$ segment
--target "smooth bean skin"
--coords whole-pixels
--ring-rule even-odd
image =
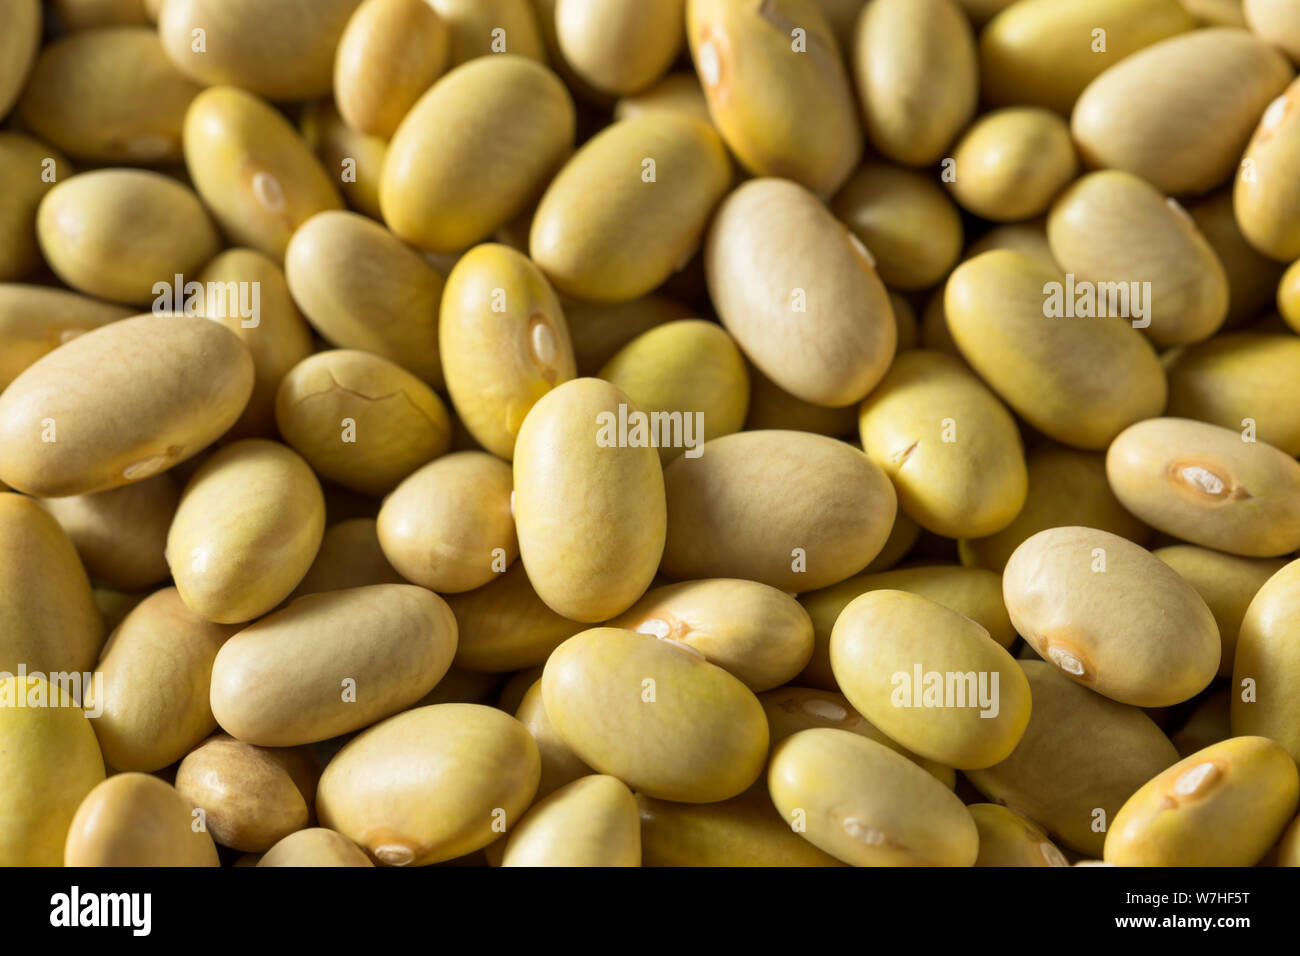
[[[1113,492],[1124,507],[1148,525],[1188,542],[1247,557],[1276,557],[1300,548],[1300,466],[1289,455],[1261,441],[1244,441],[1244,432],[1180,418],[1154,418],[1131,426],[1115,439],[1107,453],[1107,473]]]
[[[845,864],[819,849],[792,829],[773,806],[765,786],[756,786],[729,800],[713,803],[683,803],[658,800],[639,793],[636,797],[641,821],[642,866],[687,866],[720,867],[742,866],[789,867],[841,867]]]
[[[979,849],[975,823],[958,798],[923,769],[883,745],[848,731],[821,728],[802,731],[784,740],[774,751],[767,775],[772,801],[786,821],[806,827],[800,831],[813,845],[854,866],[973,866]]]
[[[790,394],[777,385],[750,363],[748,370],[751,388],[745,430],[763,430],[770,429],[802,431],[834,437],[843,437],[852,433],[856,425],[857,407],[853,405],[832,408],[807,402]]]
[[[670,322],[647,331],[622,347],[596,375],[623,390],[639,408],[651,414],[679,415],[683,419],[680,444],[661,445],[658,453],[664,466],[690,448],[687,436],[697,449],[702,442],[740,431],[744,425],[749,399],[749,377],[744,358],[731,337],[717,324],[697,319]]]
[[[671,66],[684,45],[684,0],[556,0],[555,21],[558,45],[566,62],[579,77],[601,92],[614,95],[636,92],[649,86]]]
[[[459,452],[430,463],[409,476],[386,498],[379,512],[377,532],[385,555],[406,579],[440,593],[466,592],[487,585],[517,558],[518,549],[510,507],[512,476],[510,465],[484,452]]]
[[[110,637],[96,666],[103,684],[93,684],[87,698],[87,708],[103,712],[92,722],[107,764],[119,771],[156,772],[180,759],[217,727],[208,699],[213,663],[222,645],[238,630],[235,626],[211,623],[198,616],[184,604],[174,587],[155,592],[130,611]]]
[[[899,355],[884,378],[859,406],[859,429],[865,453],[889,476],[897,493],[900,508],[927,530],[951,538],[980,537],[1000,531],[1021,511],[1027,492],[1027,473],[1016,421],[997,397],[958,360],[938,351],[917,349]]]
[[[839,860],[819,849],[791,829],[773,805],[766,786],[753,786],[740,795],[714,804],[682,804],[637,794],[637,807],[641,815],[641,866],[845,866]]]
[[[1128,311],[1119,313],[1121,318],[1131,318],[1158,347],[1202,341],[1212,335],[1227,317],[1229,298],[1228,278],[1221,262],[1186,211],[1136,176],[1117,170],[1091,173],[1074,183],[1055,203],[1046,223],[1053,256],[1065,272],[1097,285],[1097,310],[1100,315],[1104,283],[1148,283],[1146,314],[1140,316],[1130,297]],[[1108,299],[1107,308],[1113,315],[1111,301],[1122,307],[1124,299]]]
[[[1121,866],[1253,866],[1280,837],[1295,812],[1300,794],[1300,775],[1290,754],[1282,747],[1265,737],[1239,736],[1213,745],[1188,757],[1159,774],[1130,797],[1113,820],[1105,841],[1105,861]]]
[[[42,499],[42,506],[53,515],[70,537],[90,577],[103,584],[126,590],[136,590],[156,584],[169,575],[165,554],[167,533],[179,500],[179,490],[174,479],[165,473],[132,484],[90,495]]]
[[[1224,188],[1186,206],[1187,211],[1221,263],[1227,276],[1229,289],[1229,303],[1227,317],[1220,331],[1237,328],[1268,310],[1272,305],[1286,266],[1264,255],[1253,246],[1243,234],[1234,214],[1232,189]]]
[[[789,595],[758,582],[735,579],[712,579],[689,581],[651,589],[629,611],[610,621],[608,625],[683,643],[699,652],[708,660],[736,676],[755,693],[785,684],[805,667],[813,646],[812,623],[804,609]]]
[[[444,385],[439,352],[438,312],[444,291],[444,278],[384,227],[352,212],[330,211],[312,217],[294,232],[285,255],[285,277],[293,298],[312,327],[327,341],[339,348],[371,352],[400,365],[436,389]]]
[[[574,146],[575,112],[570,93],[557,76],[541,64],[519,55],[495,55],[475,59],[448,72],[423,95],[406,115],[389,142],[380,185],[380,202],[386,224],[402,240],[435,252],[456,252],[469,248],[518,215],[541,192]]]
[[[1024,507],[1004,530],[983,538],[958,541],[958,551],[963,565],[987,568],[1000,574],[1014,550],[1024,541],[1039,531],[1062,526],[1083,526],[1119,534],[1145,547],[1151,531],[1122,507],[1108,485],[1104,455],[1046,443],[1028,452],[1027,458],[1028,490]]]
[[[961,257],[964,235],[960,212],[938,184],[920,172],[881,163],[863,165],[833,198],[831,209],[872,253],[882,281],[892,289],[907,290],[926,288],[939,282]]]
[[[1300,189],[1296,184],[1300,176],[1300,161],[1296,157],[1300,149],[1300,81],[1295,81],[1264,112],[1241,161],[1241,169],[1234,182],[1233,198],[1235,215],[1243,233],[1255,248],[1279,262],[1289,262],[1300,258]]]
[[[91,721],[64,689],[35,676],[15,677],[10,663],[0,664],[8,673],[0,679],[0,773],[6,785],[0,789],[0,866],[60,866],[63,862],[63,850],[67,835],[80,802],[105,776],[105,769]],[[20,700],[39,706],[16,706]]]
[[[559,615],[588,624],[608,620],[631,606],[650,585],[663,553],[667,524],[663,473],[654,447],[619,445],[613,432],[622,405],[635,412],[629,398],[615,387],[598,379],[580,378],[553,388],[532,407],[519,431],[513,464],[515,522],[522,562],[539,597]],[[556,486],[569,489],[558,503],[552,493]]]
[[[956,784],[956,775],[953,769],[915,754],[891,738],[855,710],[847,698],[839,692],[787,685],[758,695],[768,720],[772,749],[788,737],[803,730],[822,727],[852,732],[882,744],[919,765],[951,790]]]
[[[953,0],[872,0],[856,21],[852,60],[854,81],[871,144],[892,161],[923,168],[937,162],[949,145],[974,114],[978,93],[976,48],[970,25]]]
[[[219,733],[209,737],[187,754],[177,770],[175,785],[180,794],[204,811],[206,827],[217,844],[246,852],[264,852],[289,835],[307,827],[314,817],[315,789],[319,773],[306,749],[272,749],[253,746]]]
[[[554,177],[538,205],[529,233],[529,254],[561,293],[595,302],[626,302],[652,292],[688,261],[698,247],[711,214],[732,183],[732,169],[722,140],[710,125],[689,117],[658,111],[612,124],[583,145]]]
[[[374,863],[358,846],[334,831],[326,828],[317,827],[299,830],[284,837],[262,855],[255,865],[261,867],[373,867]]]
[[[801,595],[800,599],[814,623],[814,653],[808,665],[798,679],[802,683],[826,689],[837,688],[831,668],[829,646],[833,627],[840,614],[855,598],[872,590],[884,589],[899,590],[920,595],[951,609],[979,623],[999,645],[1009,650],[1017,636],[1002,600],[1000,576],[986,569],[943,565],[921,565],[882,571],[868,570],[829,587]]]
[[[568,327],[578,375],[593,376],[623,347],[643,333],[669,322],[695,317],[693,310],[665,295],[657,293],[622,303],[589,303],[561,296],[561,303]]]
[[[1046,212],[1052,201],[1078,174],[1078,162],[1067,123],[1046,108],[1014,107],[988,113],[976,120],[958,141],[953,152],[955,178],[950,186],[953,196],[962,207],[982,217],[996,221],[1013,221],[1030,219]]]
[[[170,60],[184,73],[205,86],[235,85],[272,100],[296,101],[330,94],[335,48],[359,0],[166,0],[158,14],[158,31]],[[203,30],[203,45],[199,48],[193,32]]]
[[[500,836],[494,824],[504,811],[506,825],[521,818],[535,794],[540,771],[537,746],[525,728],[515,719],[493,708],[472,704],[435,704],[400,713],[353,738],[326,766],[317,793],[317,810],[322,826],[334,829],[357,844],[382,866],[421,866],[456,858],[484,847]]]
[[[156,283],[169,281],[174,274],[196,274],[219,250],[219,237],[206,210],[191,189],[159,173],[110,168],[73,176],[57,184],[42,200],[36,216],[36,231],[42,254],[58,276],[74,288],[89,295],[133,306],[148,306],[157,294]]]
[[[287,597],[309,569],[317,553],[324,530],[324,499],[316,476],[302,458],[284,445],[260,439],[250,439],[227,446],[207,459],[186,486],[168,534],[166,555],[177,587],[184,602],[199,615],[218,623],[243,623],[266,613]]]
[[[31,68],[38,54],[41,42],[43,13],[39,0],[17,0],[0,10],[0,64],[0,116],[5,116],[21,94]]]
[[[445,69],[450,41],[449,28],[428,3],[418,0],[365,0],[350,17],[339,41],[334,60],[334,99],[344,120],[355,130],[389,140],[409,109]]]
[[[1127,426],[1160,413],[1166,401],[1166,381],[1154,350],[1127,322],[1113,318],[1048,318],[1045,313],[1047,283],[1063,283],[1063,275],[1013,250],[993,250],[961,264],[950,277],[943,299],[947,325],[964,359],[1023,420],[1057,441],[1088,450],[1103,449]],[[1109,379],[1127,382],[1125,390],[1111,389]],[[1097,377],[1096,368],[1110,369],[1107,382]]]
[[[1222,640],[1218,677],[1231,677],[1237,639],[1244,616],[1254,596],[1267,581],[1287,563],[1283,558],[1244,558],[1193,545],[1174,545],[1153,550],[1153,554],[1171,567],[1194,588],[1206,603],[1215,619]]]
[[[897,507],[895,491],[883,471],[867,457],[850,446],[825,437],[798,432],[775,430],[737,433],[706,443],[699,458],[679,457],[663,473],[667,496],[667,537],[661,570],[671,578],[736,577],[758,581],[784,591],[801,592],[827,586],[858,572],[879,553],[890,533]]]
[[[451,29],[450,64],[458,65],[470,60],[488,58],[488,54],[513,54],[547,64],[547,52],[539,19],[543,12],[527,0],[427,0]]]
[[[1020,544],[1009,560],[1003,574],[1003,595],[1014,626],[1037,653],[1072,679],[1114,700],[1142,707],[1164,707],[1189,699],[1210,684],[1220,667],[1221,645],[1217,625],[1205,601],[1180,575],[1149,552],[1125,538],[1092,528],[1066,527],[1042,531]]]
[[[849,78],[836,40],[815,0],[779,0],[773,3],[734,3],[729,0],[688,0],[686,11],[687,39],[715,126],[741,164],[754,176],[787,176],[823,198],[835,192],[855,169],[863,149],[863,139]],[[797,52],[790,33],[796,24],[806,33],[805,49]]]
[[[964,770],[990,766],[1006,758],[1017,745],[1031,716],[1029,686],[1014,660],[979,624],[929,599],[903,591],[880,589],[856,597],[837,618],[830,640],[830,662],[837,683],[852,704],[885,733],[910,750],[946,766]],[[941,707],[931,707],[929,672],[980,675],[980,686],[963,685],[952,700],[941,695]],[[910,683],[924,671],[924,685]]]
[[[377,521],[372,518],[359,517],[344,520],[326,528],[316,557],[311,567],[292,593],[291,598],[317,593],[376,584],[391,584],[404,583],[405,579],[392,567],[382,550],[377,532]]]
[[[0,200],[0,281],[6,282],[26,277],[41,267],[43,261],[36,228],[38,212],[41,202],[56,183],[45,180],[48,174],[58,179],[73,173],[72,167],[58,151],[33,137],[21,133],[2,131],[0,135],[0,172],[9,187]],[[16,357],[5,356],[0,371],[16,361]],[[6,381],[0,377],[0,387]]]
[[[469,670],[493,673],[517,670],[542,664],[553,649],[569,637],[583,629],[585,625],[565,618],[548,607],[536,593],[521,562],[514,562],[506,572],[481,588],[445,596],[460,625],[456,664]]]
[[[780,388],[805,401],[834,408],[859,402],[883,377],[895,352],[897,334],[887,293],[867,248],[808,191],[787,180],[764,178],[743,183],[723,200],[710,226],[705,249],[705,265],[710,296],[723,323],[747,357]]]
[[[192,806],[174,788],[159,778],[144,773],[128,772],[113,775],[92,789],[79,806],[68,831],[63,860],[67,867],[112,867],[135,866],[172,867],[215,867],[220,865],[215,846],[206,829],[193,827]]]
[[[327,350],[304,359],[283,376],[276,397],[276,423],[283,438],[323,477],[373,497],[389,492],[421,466],[445,453],[451,441],[451,423],[443,402],[427,384],[393,362],[360,350]]]
[[[1293,821],[1284,832],[1283,837],[1278,846],[1277,866],[1294,867],[1300,866],[1300,823]]]
[[[1167,38],[1192,30],[1196,25],[1194,18],[1177,0],[1030,0],[999,6],[1015,8],[997,11],[980,36],[981,95],[996,107],[1030,103],[1068,115],[1079,96],[1094,78],[1135,52]],[[1094,30],[1104,31],[1104,48],[1100,49]]]
[[[397,584],[362,587],[305,596],[242,630],[222,647],[212,667],[211,705],[219,725],[237,739],[260,746],[281,747],[311,743],[358,730],[415,704],[438,684],[449,668],[456,649],[457,625],[449,607],[436,594],[413,585]]]
[[[171,163],[182,159],[181,128],[188,105],[203,89],[177,70],[167,58],[155,29],[124,26],[71,34],[43,48],[17,111],[27,126],[44,139],[79,159],[112,164]]]
[[[1292,79],[1294,71],[1282,53],[1242,29],[1208,28],[1172,36],[1122,59],[1091,82],[1075,103],[1070,124],[1076,144],[1086,165],[1126,171],[1141,177],[1165,195],[1205,192],[1228,180],[1249,139],[1255,120]],[[1179,104],[1197,103],[1194,114],[1179,108]]]
[[[1286,323],[1292,330],[1300,330],[1300,258],[1292,264],[1283,276],[1277,287],[1277,309]]]
[[[1231,730],[1234,735],[1257,735],[1267,737],[1285,748],[1292,758],[1300,761],[1300,725],[1296,722],[1300,708],[1291,689],[1300,671],[1300,655],[1296,654],[1293,637],[1300,614],[1300,562],[1292,561],[1271,577],[1253,598],[1242,621],[1236,647],[1231,686]]]
[[[1187,348],[1165,361],[1169,385],[1169,403],[1166,412],[1170,417],[1193,419],[1236,430],[1253,422],[1257,438],[1294,457],[1300,454],[1300,424],[1291,411],[1300,400],[1300,383],[1293,372],[1300,366],[1300,339],[1290,335],[1239,332],[1220,335]]]
[[[1054,842],[1094,858],[1101,858],[1106,832],[1123,803],[1145,782],[1177,761],[1177,751],[1159,727],[1140,709],[1112,701],[1072,681],[1045,661],[1021,660],[1019,664],[1029,681],[1033,706],[1030,722],[1018,746],[1007,759],[990,768],[968,771],[965,776],[987,799],[1006,806],[1040,826]]]
[[[1030,821],[1006,807],[990,803],[969,804],[967,808],[975,821],[979,835],[979,855],[974,865],[980,867],[1026,866],[1037,867],[1068,866],[1068,861],[1058,848]]]
[[[1245,21],[1252,31],[1285,51],[1293,62],[1300,63],[1300,12],[1284,0],[1243,0],[1242,6]]]
[[[343,208],[338,188],[291,124],[269,104],[234,86],[214,86],[203,91],[192,102],[186,114],[182,132],[183,149],[188,171],[197,191],[227,237],[236,244],[253,247],[279,260],[284,258],[290,238],[298,227],[319,212]]]
[[[93,493],[144,479],[190,457],[216,439],[239,418],[253,387],[253,364],[248,352],[235,335],[216,324],[177,316],[151,314],[112,323],[73,339],[26,368],[0,396],[0,479],[14,489],[44,497]]]
[[[344,122],[332,100],[320,100],[304,109],[298,125],[299,133],[327,172],[338,181],[337,185],[348,207],[375,220],[383,220],[379,197],[380,183],[388,145],[385,139],[356,132]]]
[[[86,672],[91,669],[104,638],[104,625],[97,610],[88,579],[71,540],[55,519],[33,500],[15,493],[0,493],[0,621],[0,672],[17,673],[21,664],[30,673]]]
[[[204,290],[197,303],[199,314],[220,323],[236,334],[249,350],[254,366],[253,392],[241,416],[224,437],[230,440],[248,437],[271,437],[274,433],[275,396],[281,380],[292,368],[312,353],[311,331],[294,302],[280,264],[265,254],[252,249],[234,248],[220,253],[207,264],[196,278]]]
[[[536,796],[540,799],[578,779],[596,773],[574,751],[558,733],[547,714],[542,694],[542,682],[539,674],[522,696],[514,712],[516,717],[525,727],[536,742],[540,757],[541,773]]]
[[[568,640],[548,657],[541,682],[544,706],[551,724],[576,755],[596,771],[614,776],[648,796],[684,802],[711,802],[728,799],[748,788],[760,775],[768,746],[768,729],[761,705],[744,684],[683,643],[611,627],[588,629]]]
[[[708,123],[712,122],[705,96],[698,76],[692,72],[671,72],[654,84],[635,94],[620,96],[613,111],[615,120],[627,119],[650,110],[666,110],[682,113]]]
[[[566,318],[555,292],[537,265],[521,253],[500,244],[481,244],[462,257],[451,271],[442,298],[438,330],[443,369],[452,402],[463,425],[483,448],[509,461],[523,421],[534,404],[551,389],[576,377],[575,361]]]
[[[501,865],[505,867],[632,867],[641,865],[640,822],[635,796],[621,781],[606,775],[590,775],[573,782],[537,802],[511,832],[507,838]]]

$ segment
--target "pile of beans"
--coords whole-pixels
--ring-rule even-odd
[[[0,18],[0,865],[866,865],[1300,866],[1300,80],[1300,3],[1295,0],[39,0],[5,0]]]

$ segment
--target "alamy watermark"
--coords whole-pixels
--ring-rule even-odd
[[[175,274],[172,283],[161,281],[154,284],[151,290],[155,296],[152,309],[155,314],[177,313],[192,317],[207,317],[212,318],[239,317],[242,329],[257,328],[260,324],[260,282],[185,282],[182,274]]]
[[[85,711],[88,717],[95,718],[103,714],[103,672],[55,672],[47,674],[35,671],[28,673],[25,664],[19,663],[17,674],[0,670],[0,708],[47,708],[70,707],[84,708],[88,695],[93,705]]]
[[[1151,320],[1151,282],[1104,282],[1076,281],[1074,274],[1066,274],[1064,283],[1053,281],[1043,285],[1044,303],[1044,315],[1049,318],[1073,318],[1114,317],[1130,319],[1133,327],[1140,329],[1149,327]]]
[[[596,440],[598,447],[625,447],[684,448],[684,458],[698,458],[702,453],[704,424],[703,412],[657,411],[648,413],[630,408],[624,403],[620,403],[617,412],[603,411],[596,415],[597,432]]]
[[[920,663],[914,665],[912,672],[898,671],[891,676],[891,684],[895,686],[890,699],[894,707],[949,708],[980,708],[980,718],[996,718],[1000,710],[999,701],[1000,674],[996,671],[944,672],[924,671]]]

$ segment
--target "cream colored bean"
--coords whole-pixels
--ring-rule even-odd
[[[241,631],[221,648],[212,669],[211,707],[220,726],[237,739],[260,746],[283,747],[315,742],[358,730],[415,704],[445,676],[456,650],[457,626],[449,607],[436,594],[412,585],[393,584],[363,587],[305,596]]]
[[[542,396],[556,386],[575,378],[575,365],[568,327],[557,296],[539,268],[524,255],[500,244],[483,244],[466,254],[451,271],[443,296],[438,328],[443,367],[450,396],[462,423],[482,447],[507,460],[512,458],[517,437],[527,413]]]
[[[556,612],[573,620],[592,623],[607,620],[629,608],[647,589],[663,554],[666,523],[663,473],[655,450],[647,444],[633,446],[620,432],[619,420],[638,410],[618,388],[596,379],[581,378],[554,388],[532,407],[520,430],[514,457],[514,512],[522,562],[538,595]],[[566,487],[568,493],[557,501],[553,495],[555,487]]]
[[[741,164],[755,176],[787,176],[822,197],[834,193],[850,175],[862,154],[863,139],[850,82],[837,41],[815,0],[782,0],[778,3],[736,4],[727,0],[688,0],[686,18],[687,40],[717,129]],[[806,34],[802,48],[791,36],[796,26]]]
[[[713,802],[733,797],[749,787],[760,775],[768,747],[768,729],[761,705],[746,686],[684,643],[604,626],[582,632],[562,644],[548,659],[541,683],[543,700],[550,723],[578,757],[599,773],[612,775],[647,796],[684,802]]]
[[[493,708],[470,704],[438,704],[407,711],[379,724],[351,740],[324,769],[318,790],[317,808],[321,823],[357,843],[381,865],[420,866],[451,859],[481,849],[501,835],[493,823],[500,818],[507,826],[521,818],[536,792],[539,770],[537,747],[525,728],[515,719]]]
[[[1114,493],[1123,506],[1151,527],[1193,543],[1248,557],[1276,557],[1300,548],[1300,466],[1288,455],[1242,431],[1179,418],[1156,418],[1133,425],[1115,439],[1107,453],[1107,474]]]
[[[869,252],[809,191],[784,179],[755,179],[737,188],[723,201],[710,227],[705,253],[709,292],[723,323],[747,357],[778,386],[806,402],[833,407],[852,404],[862,399],[883,377],[896,348],[896,330],[886,292]]]
[[[977,98],[977,62],[975,44],[970,25],[953,0],[872,0],[857,20],[853,51],[853,76],[871,144],[888,158],[907,165],[922,167],[935,163],[974,114]]]
[[[226,431],[241,415],[253,387],[254,367],[249,353],[234,334],[214,323],[171,315],[147,315],[109,324],[73,339],[26,368],[0,396],[0,480],[20,491],[43,497],[93,493],[147,478],[193,456]]]
[[[445,407],[434,391],[414,375],[386,359],[359,350],[328,350],[309,357],[285,373],[276,395],[276,423],[285,440],[300,453],[319,475],[366,494],[379,495],[389,491],[423,464],[445,453],[451,441],[451,424]]]
[[[1076,100],[1071,123],[1076,144],[1087,165],[1123,170],[1140,176],[1164,194],[1203,193],[1228,180],[1258,118],[1292,78],[1293,69],[1281,53],[1245,31],[1213,27],[1172,36],[1124,58],[1093,80]],[[1197,109],[1190,112],[1179,105],[1194,103]]]
[[[1215,619],[1199,594],[1184,579],[1148,551],[1117,535],[1088,528],[1064,527],[1039,532],[1020,545],[1006,564],[1003,581],[1004,598],[1014,626],[1037,653],[1072,679],[1112,699],[1137,706],[1164,707],[1192,698],[1212,681],[1219,668],[1221,644]]]
[[[742,432],[706,443],[699,458],[679,457],[664,472],[668,508],[667,537],[662,566],[666,575],[681,580],[705,577],[737,577],[758,581],[793,593],[825,587],[858,572],[881,551],[892,526],[897,507],[895,491],[883,471],[857,449],[826,437],[787,431]]]
[[[179,760],[217,727],[208,696],[213,663],[222,645],[238,628],[208,622],[186,607],[175,588],[162,589],[144,599],[125,618],[111,636],[96,667],[99,676],[87,696],[88,711],[100,713],[92,722],[106,761],[114,770],[155,772]]]
[[[241,623],[258,617],[278,605],[302,579],[316,556],[324,529],[324,499],[317,479],[303,459],[284,445],[259,439],[251,439],[229,445],[207,459],[186,486],[168,534],[166,555],[177,587],[185,603],[204,618],[219,623]]]
[[[407,580],[441,593],[465,592],[484,586],[506,570],[519,554],[511,512],[512,476],[510,465],[491,455],[470,451],[445,456],[410,475],[385,500],[378,517],[377,532],[385,556]]]

